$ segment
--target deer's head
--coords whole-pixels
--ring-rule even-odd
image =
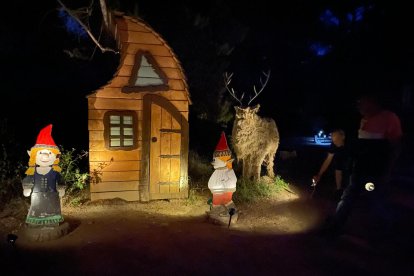
[[[248,106],[244,108],[236,106],[235,107],[236,115],[235,113],[236,121],[237,121],[241,123],[246,120],[251,120],[255,117],[259,110],[260,106],[258,103],[256,106],[250,107]]]

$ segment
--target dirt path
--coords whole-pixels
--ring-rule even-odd
[[[201,195],[190,204],[184,200],[161,201],[146,203],[127,203],[119,201],[100,202],[79,208],[63,207],[63,215],[72,227],[69,234],[57,240],[41,243],[28,242],[22,238],[18,239],[14,247],[6,243],[1,243],[1,250],[2,273],[6,269],[8,273],[1,275],[27,275],[37,272],[43,275],[207,275],[215,274],[230,275],[378,275],[410,275],[411,269],[408,253],[411,249],[413,222],[410,222],[414,214],[413,193],[396,192],[393,198],[399,217],[399,222],[392,237],[378,241],[379,236],[371,237],[368,230],[370,223],[369,215],[359,211],[354,217],[347,234],[334,241],[328,241],[312,233],[312,229],[318,226],[326,214],[330,212],[334,206],[332,202],[322,197],[309,200],[301,190],[293,188],[295,194],[286,191],[273,198],[257,204],[238,206],[241,213],[237,224],[229,228],[214,225],[206,221],[205,213],[208,209],[207,195]],[[356,206],[364,211],[364,206]]]

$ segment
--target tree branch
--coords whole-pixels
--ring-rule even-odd
[[[109,30],[108,13],[107,9],[106,2],[105,0],[100,0],[101,11],[103,16],[104,23],[107,30]]]
[[[101,51],[103,53],[108,52],[112,52],[116,54],[119,54],[119,51],[117,51],[111,48],[103,47],[99,42],[94,36],[87,26],[75,15],[74,15],[72,11],[65,6],[60,0],[57,0],[57,1],[68,14],[77,21],[86,32],[92,40],[97,46]],[[105,17],[104,20],[105,22]]]

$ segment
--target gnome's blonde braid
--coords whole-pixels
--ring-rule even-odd
[[[30,156],[28,164],[29,166],[25,173],[27,175],[34,175],[36,164],[36,156],[38,151],[41,150],[45,149],[49,150],[57,156],[60,155],[60,150],[56,148],[40,147],[38,148],[32,148],[30,151]],[[52,170],[56,171],[57,172],[61,172],[61,170],[60,166],[58,166],[59,161],[61,161],[57,157],[52,166]]]

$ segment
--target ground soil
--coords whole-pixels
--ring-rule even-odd
[[[206,219],[208,194],[201,194],[190,200],[155,201],[148,203],[129,203],[118,199],[93,202],[79,207],[64,206],[62,212],[70,227],[69,234],[56,240],[41,243],[28,241],[19,235],[23,225],[24,214],[22,204],[15,203],[16,210],[7,216],[2,212],[2,271],[8,271],[7,275],[28,275],[36,272],[45,275],[59,274],[72,275],[203,275],[215,273],[230,275],[343,275],[351,273],[359,275],[409,275],[413,272],[408,254],[413,244],[413,193],[394,192],[393,199],[399,217],[393,235],[381,236],[381,230],[372,236],[369,231],[374,231],[373,221],[366,212],[363,203],[355,207],[358,211],[352,218],[347,233],[335,240],[327,240],[311,231],[318,227],[325,216],[334,206],[333,201],[320,195],[310,199],[306,189],[291,188],[292,192],[284,191],[277,196],[255,203],[238,206],[240,214],[237,223],[228,227],[211,224]],[[19,236],[14,246],[6,241],[6,233],[14,233]]]
[[[35,242],[27,240],[20,234],[24,226],[24,219],[29,206],[28,201],[14,201],[0,213],[0,249],[1,275],[100,275],[323,275],[414,275],[411,253],[414,242],[414,184],[407,182],[394,182],[389,201],[395,220],[392,231],[385,231],[376,224],[376,220],[370,213],[363,196],[356,205],[343,235],[333,240],[319,236],[316,230],[334,209],[336,203],[331,189],[322,186],[310,197],[312,191],[307,182],[298,180],[272,198],[249,204],[238,204],[239,218],[236,224],[229,227],[214,225],[207,220],[209,191],[199,192],[187,200],[154,201],[148,203],[126,202],[119,199],[95,201],[77,207],[63,206],[62,214],[71,227],[68,234],[56,240],[45,242]],[[6,240],[11,232],[18,236],[14,245]]]

